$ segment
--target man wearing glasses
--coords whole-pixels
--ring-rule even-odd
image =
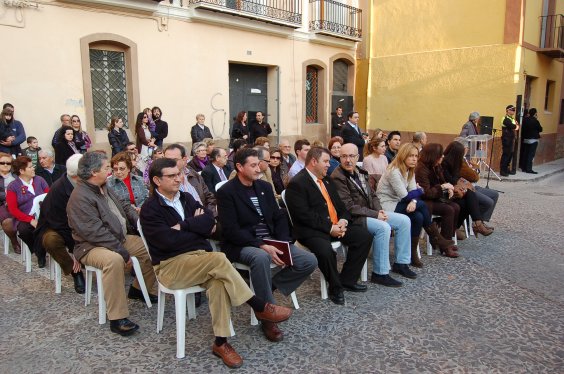
[[[502,134],[501,138],[502,142],[502,154],[500,162],[500,176],[508,176],[517,172],[509,170],[509,165],[513,157],[513,150],[515,141],[516,131],[519,130],[519,125],[514,117],[515,117],[516,108],[512,105],[508,105],[506,108],[506,115],[502,118],[501,125]]]

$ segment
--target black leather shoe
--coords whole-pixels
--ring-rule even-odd
[[[417,277],[417,274],[411,270],[407,264],[402,264],[394,263],[392,267],[392,271],[395,273],[399,274],[407,278],[414,279]]]
[[[347,291],[354,292],[366,292],[368,288],[367,286],[362,284],[357,283],[352,285],[347,285],[343,284],[343,288]]]
[[[345,300],[343,291],[341,290],[338,291],[329,293],[329,297],[332,302],[338,305],[343,305],[345,304]]]
[[[129,299],[146,301],[145,300],[142,291],[132,286],[131,285],[128,293],[128,297]],[[149,294],[149,298],[152,304],[153,303],[158,303],[158,296]]]
[[[110,320],[110,330],[115,333],[119,334],[122,336],[128,336],[132,334],[139,329],[139,326],[126,318],[122,319],[116,320]]]
[[[504,176],[505,177],[509,176],[509,173],[505,171],[501,171],[500,174],[500,176]]]
[[[372,273],[371,280],[372,283],[374,283],[382,285],[388,287],[400,287],[403,285],[402,282],[398,281],[393,278],[388,274],[382,275],[374,273]]]
[[[46,264],[46,257],[42,256],[44,257],[38,257],[37,263],[38,261],[38,267],[41,268],[45,268]]]
[[[534,174],[538,174],[538,172],[531,170],[530,171],[526,171],[526,173]]]
[[[509,173],[511,175],[515,175],[516,173],[516,171],[514,171],[510,170]]]
[[[197,292],[199,293],[195,293],[195,306],[196,308],[200,307],[202,300],[202,296],[201,292]]]
[[[82,272],[81,271],[77,273],[72,273],[73,278],[74,282],[74,287],[75,291],[79,294],[84,294],[85,292],[85,282],[84,277]]]

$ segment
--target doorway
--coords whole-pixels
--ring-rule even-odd
[[[240,111],[246,111],[248,118],[247,123],[250,124],[255,121],[256,112],[260,111],[267,117],[268,100],[267,85],[267,67],[230,63],[229,68],[229,115],[232,124]]]

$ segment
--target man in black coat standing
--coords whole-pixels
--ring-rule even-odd
[[[254,144],[255,140],[260,137],[267,137],[272,131],[271,127],[268,123],[264,121],[264,116],[263,112],[259,111],[256,114],[256,121],[252,123],[250,130],[250,134],[251,144]]]
[[[362,133],[360,128],[358,124],[359,118],[358,112],[353,111],[348,114],[348,119],[347,123],[342,126],[342,130],[341,135],[343,139],[345,144],[350,143],[355,144],[358,148],[359,157],[358,161],[361,162],[363,159],[363,152],[366,141],[368,137]]]
[[[528,116],[524,118],[521,131],[522,145],[521,143],[522,149],[521,154],[520,165],[523,172],[534,174],[539,174],[532,170],[533,165],[533,161],[540,138],[540,133],[544,130],[537,118],[537,108],[530,108]]]
[[[354,292],[365,292],[368,286],[357,283],[366,260],[372,243],[372,236],[364,227],[357,223],[353,223],[351,214],[347,210],[330,178],[326,177],[329,166],[330,153],[327,149],[315,147],[308,152],[306,159],[306,166],[288,184],[286,192],[286,204],[294,223],[293,230],[295,238],[309,249],[316,255],[320,270],[329,284],[329,297],[335,303],[341,305],[345,303],[343,290]],[[331,245],[331,241],[339,241],[348,246],[347,257],[340,274],[337,269],[336,255]]]
[[[156,106],[152,108],[152,115],[156,126],[155,129],[155,146],[162,148],[164,139],[168,136],[168,123],[162,119],[162,110]]]

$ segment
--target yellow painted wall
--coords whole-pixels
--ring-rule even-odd
[[[505,1],[500,0],[373,0],[372,15],[372,57],[407,54],[420,52],[473,46],[498,44],[503,42],[505,9]]]
[[[542,14],[543,0],[526,0],[526,5],[524,17],[524,34],[523,41],[531,44],[538,47],[540,42],[541,30],[541,22],[540,17]]]
[[[302,39],[271,35],[203,23],[168,19],[168,30],[158,31],[157,19],[147,14],[107,11],[54,2],[40,6],[39,10],[23,9],[24,22],[17,27],[5,26],[8,21],[13,23],[12,14],[0,14],[0,41],[9,41],[10,57],[0,58],[0,102],[12,102],[16,108],[16,117],[24,123],[27,134],[37,136],[41,146],[48,146],[54,131],[60,126],[59,117],[62,113],[77,114],[85,120],[85,115],[80,38],[94,33],[110,33],[119,35],[137,43],[140,104],[141,108],[159,105],[164,113],[163,118],[170,124],[169,135],[165,142],[188,142],[190,129],[195,122],[195,114],[200,112],[206,115],[208,125],[213,126],[217,137],[227,138],[229,125],[229,98],[228,65],[230,61],[280,67],[280,117],[281,135],[286,136],[301,134],[305,124],[305,114],[302,109],[305,74],[302,70],[302,62],[313,58],[322,61],[329,67],[323,72],[326,83],[333,70],[329,63],[333,56],[347,54],[354,62],[354,49],[311,42]],[[107,131],[95,131],[96,142],[107,143]],[[94,125],[86,123],[87,130],[92,134]],[[321,118],[329,119],[329,108]],[[327,89],[325,103],[331,102]],[[213,112],[212,106],[226,111]],[[275,92],[268,92],[270,98],[275,98]],[[277,119],[269,117],[268,121],[273,124]]]

